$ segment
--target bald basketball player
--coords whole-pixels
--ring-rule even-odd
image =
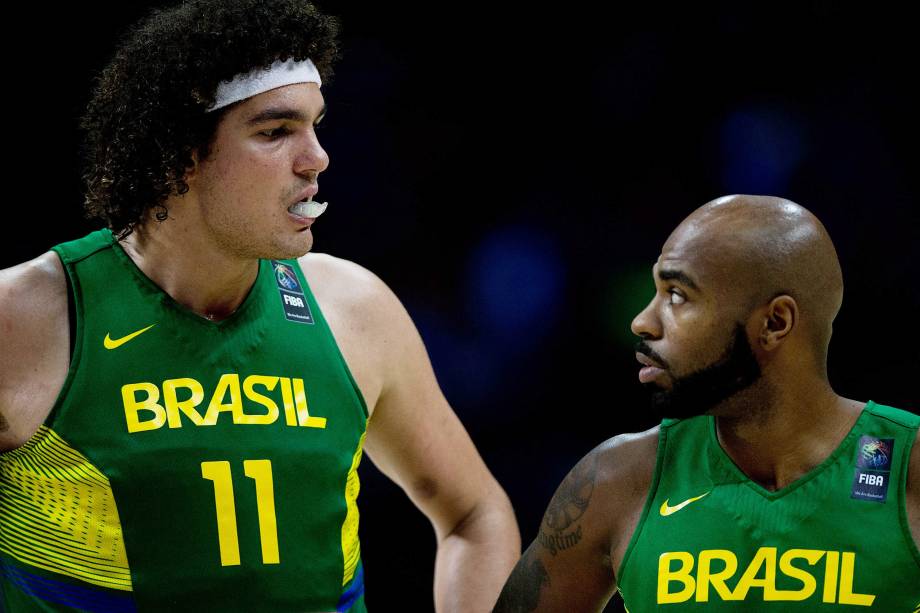
[[[903,410],[840,397],[827,380],[826,361],[833,320],[843,300],[842,274],[832,242],[819,220],[803,207],[781,198],[731,195],[711,202],[692,213],[669,237],[653,270],[657,293],[631,325],[638,342],[639,380],[652,390],[653,404],[668,417],[658,428],[611,438],[583,458],[561,484],[547,508],[538,536],[515,567],[495,611],[598,611],[618,588],[630,613],[653,611],[916,611],[920,600],[920,451],[914,452],[920,418]]]

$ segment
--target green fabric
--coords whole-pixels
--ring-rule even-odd
[[[717,440],[715,418],[708,416],[662,422],[656,468],[644,511],[620,568],[618,584],[630,613],[667,610],[762,611],[794,611],[871,610],[889,612],[914,612],[920,600],[920,553],[910,534],[906,516],[905,491],[908,460],[920,418],[907,412],[869,402],[844,440],[826,461],[787,487],[772,493],[748,479],[726,454]],[[885,501],[853,497],[853,491],[867,489],[857,482],[858,471],[873,475],[862,479],[877,482],[881,477],[889,482]],[[862,455],[881,466],[890,461],[889,471],[856,468]],[[893,450],[885,447],[892,440]]]
[[[296,261],[283,262],[296,276],[314,322],[306,323],[287,319],[273,262],[262,260],[255,285],[237,312],[224,321],[210,322],[185,309],[142,274],[106,229],[55,247],[71,279],[77,316],[75,349],[70,374],[46,425],[109,478],[123,533],[136,607],[142,611],[192,610],[209,611],[335,611],[345,591],[364,591],[351,580],[359,563],[356,535],[350,562],[343,551],[343,527],[346,517],[346,481],[355,496],[358,482],[347,477],[359,458],[367,421],[367,408]],[[149,329],[113,349],[104,348],[104,338],[117,340],[152,325]],[[195,405],[186,411],[169,404],[167,386],[175,390],[174,402]],[[302,381],[305,399],[297,404],[298,380]],[[270,552],[274,533],[277,537],[277,563]],[[219,541],[219,522],[230,540]],[[36,597],[34,611],[49,606]],[[364,611],[363,596],[351,610]],[[35,571],[20,562],[6,560],[21,569]],[[233,540],[238,544],[238,562],[233,560]],[[218,519],[220,505],[231,511]],[[191,398],[199,385],[203,398]]]

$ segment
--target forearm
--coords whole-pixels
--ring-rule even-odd
[[[438,613],[468,613],[491,612],[503,585],[520,555],[520,534],[510,503],[503,491],[499,489],[494,495],[482,502],[451,532],[439,540],[435,571],[435,602]]]

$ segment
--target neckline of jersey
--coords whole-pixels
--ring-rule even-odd
[[[769,500],[776,500],[789,494],[813,479],[838,460],[861,430],[863,423],[868,417],[871,408],[875,403],[870,399],[864,406],[856,420],[848,432],[833,451],[818,465],[781,489],[773,491],[767,489],[749,477],[734,461],[722,447],[719,441],[716,426],[716,420],[714,416],[708,416],[709,424],[709,439],[720,461],[745,484],[763,497]]]
[[[109,229],[103,229],[104,236],[111,245],[116,256],[141,284],[154,294],[159,295],[163,304],[175,312],[189,320],[210,329],[223,329],[231,327],[242,321],[251,304],[256,302],[257,287],[262,283],[265,276],[265,260],[260,259],[258,263],[258,270],[256,279],[240,306],[228,317],[219,321],[214,321],[200,315],[177,301],[168,293],[147,276],[128,255]]]

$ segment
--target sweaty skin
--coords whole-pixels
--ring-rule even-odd
[[[633,322],[632,328],[667,366],[654,374],[654,383],[666,393],[677,381],[718,361],[733,338],[733,326],[742,325],[762,374],[750,385],[705,410],[717,417],[719,441],[726,452],[751,479],[770,490],[779,490],[821,464],[843,440],[865,403],[837,396],[827,380],[826,361],[833,320],[842,303],[842,275],[834,246],[820,221],[803,207],[782,198],[737,195],[716,199],[693,212],[670,235],[653,270],[657,294]],[[630,540],[638,524],[654,471],[658,427],[645,432],[614,437],[587,454],[564,480],[549,505],[538,534],[508,579],[495,612],[572,612],[601,610],[617,587],[616,578]],[[906,505],[911,534],[920,543],[920,444],[915,444],[909,463]]]

